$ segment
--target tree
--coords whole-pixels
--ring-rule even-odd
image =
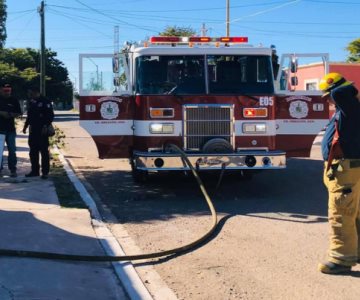
[[[54,102],[58,104],[61,103],[65,105],[72,103],[73,86],[68,76],[68,72],[66,68],[62,62],[56,58],[57,54],[56,52],[46,48],[46,96]],[[40,71],[39,69],[40,63],[40,54],[39,50],[27,48],[27,50],[31,56],[35,63],[34,65],[39,75]],[[34,80],[36,81],[32,80],[32,84],[33,83],[39,84],[39,76]]]
[[[25,49],[21,48],[16,49],[13,48],[9,49],[3,49],[0,53],[0,78],[6,81],[13,86],[13,91],[18,98],[26,98],[26,90],[29,85],[39,85],[40,76],[39,73],[40,57],[39,50],[28,48]],[[57,53],[48,48],[46,51],[46,68],[47,72],[46,83],[46,94],[50,99],[56,103],[62,103],[65,105],[71,104],[72,100],[73,86],[68,77],[68,72],[63,63],[56,58]]]
[[[360,38],[359,38],[355,40],[349,43],[349,44],[346,48],[349,52],[350,53],[347,59],[348,62],[360,62]]]
[[[0,0],[0,49],[3,49],[6,39],[7,36],[6,31],[6,23],[7,15],[6,8],[7,8],[5,0]]]
[[[164,31],[159,33],[160,36],[194,36],[196,33],[196,31],[190,27],[185,27],[171,26],[167,26]]]

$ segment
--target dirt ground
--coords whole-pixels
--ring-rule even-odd
[[[290,159],[286,170],[260,172],[250,181],[243,181],[234,173],[225,175],[220,188],[216,189],[218,176],[202,176],[218,213],[219,223],[216,233],[211,239],[193,251],[177,256],[151,260],[134,262],[135,267],[150,291],[155,295],[158,285],[153,281],[149,270],[154,270],[179,299],[328,299],[350,300],[360,299],[360,265],[354,267],[351,275],[329,276],[317,272],[317,263],[325,260],[328,240],[327,211],[327,193],[321,181],[322,166],[316,142],[311,159]],[[153,177],[144,185],[133,184],[128,163],[123,160],[99,160],[92,139],[78,126],[77,117],[70,115],[59,115],[56,123],[66,134],[66,148],[62,151],[76,169],[81,172],[101,200],[102,211],[116,217],[116,221],[109,219],[109,225],[122,243],[126,253],[132,254],[136,251],[146,253],[180,246],[196,239],[206,232],[211,224],[211,217],[206,204],[194,180],[180,174],[169,174]],[[119,224],[125,228],[132,239],[128,244],[121,235]]]

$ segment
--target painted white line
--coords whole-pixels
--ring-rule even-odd
[[[101,216],[94,201],[81,182],[77,177],[58,148],[54,148],[59,157],[70,180],[72,182],[89,209],[92,217],[92,222],[93,228],[99,240],[107,255],[112,256],[124,256],[125,253],[112,233],[101,220]],[[125,289],[131,300],[153,300],[153,298],[141,280],[131,262],[112,262],[115,272]]]

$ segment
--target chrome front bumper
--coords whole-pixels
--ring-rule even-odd
[[[224,168],[228,170],[253,169],[259,170],[266,169],[282,169],[286,168],[286,156],[285,152],[279,151],[241,151],[243,152],[220,154],[187,153],[187,157],[196,169],[201,170],[220,170]],[[135,151],[134,153],[133,160],[135,168],[140,170],[157,171],[186,170],[190,170],[179,154],[175,153],[153,152],[141,152]]]

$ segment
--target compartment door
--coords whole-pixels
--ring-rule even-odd
[[[276,82],[275,111],[276,127],[276,148],[280,150],[286,151],[288,157],[308,157],[315,138],[327,124],[329,119],[329,105],[326,99],[321,97],[322,93],[319,89],[319,83],[321,79],[328,71],[328,54],[284,54],[281,59],[279,70]]]
[[[80,78],[79,95],[80,125],[91,135],[97,147],[100,158],[128,158],[133,142],[134,102],[134,98],[132,94],[130,78],[126,61],[124,55],[118,55],[118,60],[114,61],[114,56],[110,54],[80,54]]]

